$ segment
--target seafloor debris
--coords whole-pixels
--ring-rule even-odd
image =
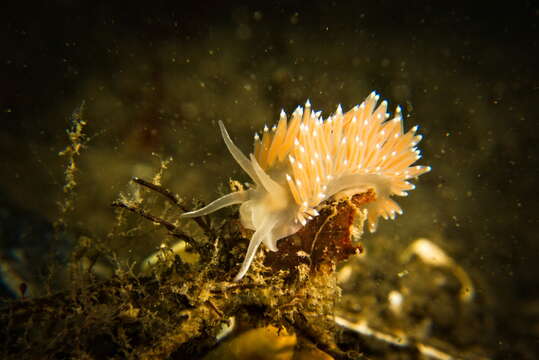
[[[9,303],[0,310],[0,320],[9,326],[2,328],[3,352],[5,356],[46,354],[50,357],[64,356],[86,356],[92,358],[115,356],[136,356],[142,358],[180,358],[188,352],[190,358],[200,357],[216,345],[222,325],[234,317],[236,324],[231,336],[245,329],[269,326],[284,329],[302,339],[302,344],[308,343],[336,358],[358,357],[358,354],[341,351],[336,342],[336,326],[333,319],[336,300],[340,291],[336,283],[335,270],[337,262],[359,252],[361,248],[350,241],[357,217],[364,218],[358,207],[373,199],[374,194],[369,192],[347,200],[327,204],[321,211],[317,221],[289,239],[282,239],[280,253],[289,255],[284,262],[261,252],[257,255],[252,270],[241,283],[232,282],[246,242],[242,235],[242,230],[233,216],[222,223],[203,217],[197,222],[204,236],[196,239],[171,221],[155,216],[135,202],[117,201],[114,206],[128,210],[165,228],[170,235],[183,241],[201,256],[194,264],[186,262],[166,245],[161,248],[161,254],[146,275],[138,275],[130,269],[118,270],[110,280],[47,297]],[[137,183],[162,195],[170,202],[183,207],[178,198],[156,184],[134,179]],[[73,341],[68,343],[63,340],[71,334]],[[27,332],[31,322],[33,333]]]
[[[133,267],[119,267],[109,280],[88,282],[84,287],[74,284],[72,290],[41,298],[23,300],[7,303],[0,309],[0,321],[7,325],[0,330],[3,339],[2,354],[5,358],[46,356],[50,358],[67,357],[101,358],[108,357],[134,357],[146,359],[220,358],[233,357],[229,344],[245,341],[243,334],[258,328],[273,329],[289,339],[279,344],[288,348],[289,360],[294,356],[324,359],[370,358],[369,354],[398,353],[406,359],[415,359],[419,356],[442,359],[482,359],[468,352],[461,357],[456,349],[440,341],[429,340],[437,315],[425,313],[418,327],[413,321],[419,301],[431,302],[430,295],[413,294],[415,283],[411,283],[408,275],[402,275],[402,285],[388,288],[374,285],[379,281],[365,268],[343,275],[356,261],[342,268],[338,277],[335,271],[338,262],[360,252],[361,246],[351,241],[365,217],[360,208],[375,196],[371,191],[352,198],[326,204],[320,210],[319,220],[279,243],[280,258],[274,252],[262,251],[257,254],[251,270],[240,283],[232,281],[242,258],[248,236],[233,214],[223,219],[205,217],[198,219],[196,231],[175,221],[158,217],[142,207],[143,202],[116,201],[115,206],[135,214],[149,224],[156,224],[185,245],[174,247],[164,244],[139,273]],[[144,199],[159,194],[170,203],[186,207],[176,196],[158,185],[135,178],[136,183],[149,190],[142,195]],[[359,282],[371,290],[355,295],[348,293],[342,301],[337,280]],[[375,293],[383,294],[387,288],[388,302],[373,303],[369,300]],[[473,330],[476,312],[468,310],[462,319]],[[423,261],[416,264],[408,257],[410,272],[419,275]],[[431,290],[445,296],[450,294],[453,288],[449,285],[447,294],[431,285]],[[369,262],[369,270],[377,271],[376,263]],[[462,303],[462,308],[471,306],[470,301]],[[340,327],[356,333],[341,332]],[[379,259],[370,254],[365,259]],[[401,325],[400,330],[394,330],[397,323]],[[381,347],[376,343],[385,343],[388,347]],[[190,255],[193,251],[199,255],[194,258]],[[447,305],[438,310],[447,311]],[[267,353],[268,360],[274,356]]]

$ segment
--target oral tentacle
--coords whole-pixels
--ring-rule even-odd
[[[241,280],[248,270],[256,254],[256,252],[262,241],[270,235],[277,221],[277,217],[271,217],[267,216],[264,220],[260,226],[255,232],[250,241],[246,255],[239,271],[237,275],[235,276],[234,281],[237,281]]]
[[[180,217],[185,218],[190,218],[207,215],[220,209],[229,206],[242,203],[248,200],[250,189],[245,191],[240,191],[231,193],[223,196],[217,199],[206,206],[200,209],[193,211],[181,214]]]

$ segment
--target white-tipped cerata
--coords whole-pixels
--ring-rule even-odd
[[[250,189],[225,195],[201,209],[183,214],[183,218],[205,215],[226,206],[240,204],[240,219],[244,227],[255,231],[250,241],[246,255],[235,281],[240,280],[247,272],[262,242],[270,251],[277,251],[277,241],[298,231],[308,220],[318,215],[316,208],[320,203],[340,193],[350,196],[372,189],[376,192],[376,200],[366,205],[369,230],[375,232],[379,217],[392,219],[403,211],[390,196],[406,196],[415,186],[407,181],[431,170],[430,166],[412,166],[421,156],[416,146],[422,137],[416,134],[417,125],[407,132],[403,131],[401,107],[397,107],[393,119],[387,112],[387,101],[378,102],[380,97],[373,91],[363,102],[345,113],[339,104],[335,113],[324,121],[320,111],[313,111],[309,99],[305,104],[305,109],[298,106],[289,119],[282,109],[279,121],[270,129],[265,125],[261,136],[255,134],[254,152],[248,157],[233,143],[221,121],[219,125],[226,145],[234,158],[255,184]]]

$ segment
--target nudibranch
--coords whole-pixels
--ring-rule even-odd
[[[339,104],[335,113],[324,120],[320,111],[312,111],[310,101],[306,102],[305,107],[298,106],[289,118],[282,110],[278,123],[271,130],[265,125],[262,137],[255,133],[254,152],[247,158],[232,141],[221,120],[219,124],[225,144],[234,158],[254,183],[249,189],[228,194],[198,210],[182,214],[182,217],[195,217],[205,215],[230,205],[240,204],[240,219],[243,226],[254,231],[245,257],[235,281],[240,280],[247,272],[261,243],[272,251],[277,251],[277,241],[295,233],[303,227],[307,221],[318,215],[317,207],[330,198],[345,195],[349,197],[373,189],[377,200],[366,205],[369,231],[375,232],[379,217],[394,219],[396,213],[402,214],[401,208],[390,196],[406,196],[408,191],[416,188],[408,180],[430,171],[429,166],[410,166],[422,157],[416,146],[421,139],[416,126],[407,132],[403,132],[402,112],[398,106],[392,119],[387,111],[387,102],[383,101],[378,105],[379,95],[373,92],[361,103],[344,114]]]

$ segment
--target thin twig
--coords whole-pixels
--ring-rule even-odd
[[[317,332],[311,327],[309,322],[303,314],[299,313],[294,319],[291,319],[286,316],[284,318],[287,323],[293,327],[297,335],[314,345],[315,347],[338,360],[363,359],[364,357],[360,354],[353,351],[349,351],[347,352],[340,350],[336,344],[331,344],[325,343]]]
[[[361,336],[368,337],[377,341],[391,345],[395,347],[414,350],[427,357],[436,360],[461,360],[465,359],[488,360],[488,359],[479,355],[469,354],[464,355],[456,354],[451,354],[446,351],[431,345],[419,341],[402,334],[385,332],[372,328],[366,320],[353,322],[339,316],[335,316],[335,323],[345,329],[356,333]]]
[[[188,212],[189,211],[171,191],[160,186],[147,181],[137,177],[133,177],[132,181],[140,185],[148,188],[161,194],[162,195],[179,208],[184,212]],[[193,219],[206,233],[210,233],[210,227],[208,222],[206,222],[204,217],[198,217]]]
[[[219,310],[219,309],[211,300],[207,300],[207,302],[214,311],[222,318],[224,317],[224,316],[223,312]]]
[[[153,215],[141,208],[127,204],[121,201],[117,200],[112,203],[111,206],[126,209],[138,215],[162,226],[166,228],[169,232],[169,234],[188,243],[200,252],[202,248],[195,240],[186,234],[181,231],[173,224],[165,220],[160,218]]]

